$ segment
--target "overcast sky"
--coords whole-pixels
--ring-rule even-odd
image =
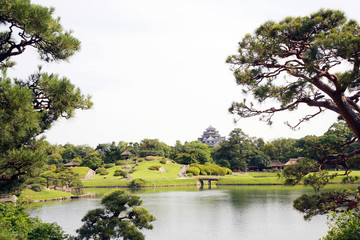
[[[227,110],[233,101],[242,100],[241,88],[236,85],[229,66],[224,63],[227,56],[236,53],[238,43],[246,33],[253,33],[255,29],[267,20],[280,20],[288,16],[304,16],[323,8],[338,9],[344,11],[347,17],[360,21],[359,13],[360,1],[354,0],[333,1],[307,0],[300,1],[260,0],[245,1],[237,0],[93,0],[35,0],[31,2],[55,8],[54,16],[60,16],[63,27],[67,30],[73,30],[73,35],[81,41],[81,51],[72,57],[69,62],[47,64],[38,62],[35,54],[30,51],[13,59],[18,63],[10,73],[14,76],[24,78],[36,71],[37,65],[43,64],[43,71],[56,73],[67,77],[86,94],[90,94],[95,106],[90,110],[76,112],[76,117],[70,120],[59,120],[46,134],[47,140],[53,144],[87,144],[94,147],[98,144],[116,141],[137,142],[145,138],[156,138],[170,145],[174,145],[176,140],[183,142],[196,140],[210,124],[226,137],[234,128],[240,128],[248,135],[269,140],[281,137],[299,138],[309,134],[322,135],[337,118],[334,114],[322,114],[317,119],[302,125],[300,130],[294,132],[283,123],[288,120],[294,123],[301,117],[300,112],[284,113],[274,118],[275,123],[270,127],[256,118],[240,120],[236,125],[233,121],[234,117]]]

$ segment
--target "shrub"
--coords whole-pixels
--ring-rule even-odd
[[[54,240],[67,239],[67,237],[63,230],[60,226],[55,223],[38,223],[36,227],[28,233],[28,235],[27,239],[30,240],[50,239]]]
[[[198,176],[200,173],[200,169],[197,167],[192,166],[188,168],[186,172],[188,175],[188,173],[192,173],[194,176]]]
[[[41,192],[43,190],[43,186],[42,185],[38,183],[35,183],[31,185],[31,189],[36,192]]]
[[[166,159],[161,159],[160,162],[162,164],[166,164]]]
[[[157,157],[151,156],[146,156],[145,159],[147,161],[153,161],[157,159]]]
[[[206,175],[213,175],[214,171],[212,167],[210,166],[205,166],[203,167],[203,171],[204,171],[208,174],[203,174]]]
[[[227,168],[225,168],[226,170],[226,175],[232,175],[233,173],[231,169]]]
[[[100,172],[100,175],[108,175],[110,173],[107,171],[104,171]]]
[[[100,174],[102,172],[107,170],[104,168],[99,168],[95,170],[96,174]]]
[[[110,163],[106,164],[105,163],[104,168],[106,168],[106,169],[114,167],[114,164]]]
[[[193,175],[193,173],[187,173],[188,178],[189,177],[192,177]]]
[[[215,166],[212,168],[216,171],[214,171],[214,175],[225,176],[227,172],[228,171],[224,168]]]
[[[128,173],[125,171],[120,170],[116,170],[114,174],[114,176],[120,176],[125,178],[125,176],[126,178]]]
[[[156,170],[157,171],[162,167],[157,165],[155,166],[151,166],[147,169],[151,170]]]
[[[131,181],[130,180],[129,187],[133,188],[137,188],[144,187],[145,183],[145,180],[139,178],[135,179]]]

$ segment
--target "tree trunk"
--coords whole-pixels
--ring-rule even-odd
[[[347,101],[345,96],[341,95],[343,96],[341,96],[337,98],[333,98],[343,117],[346,122],[347,122],[357,138],[357,139],[360,144],[360,117],[355,113],[353,109]]]

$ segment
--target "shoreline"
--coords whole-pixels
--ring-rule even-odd
[[[86,193],[88,194],[76,195],[68,196],[64,196],[56,198],[42,199],[32,200],[32,202],[37,203],[45,202],[56,201],[68,200],[72,199],[87,198],[91,198],[96,196],[96,194],[90,193]]]

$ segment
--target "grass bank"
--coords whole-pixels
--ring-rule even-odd
[[[65,192],[54,190],[44,190],[40,192],[36,192],[30,189],[27,189],[22,192],[21,196],[27,199],[32,201],[45,200],[66,198],[70,198],[73,194]]]

